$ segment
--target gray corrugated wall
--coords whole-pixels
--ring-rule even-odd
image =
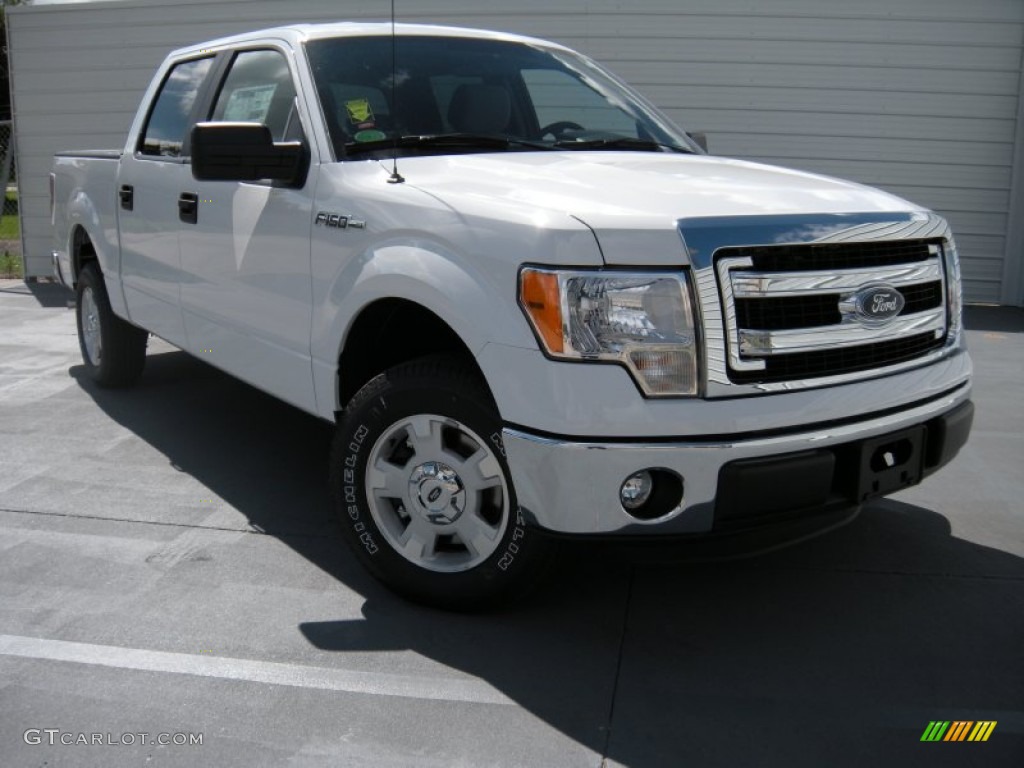
[[[1021,282],[1021,223],[1011,217],[1011,184],[1024,185],[1024,152],[1020,122],[1024,9],[1023,0],[792,0],[633,0],[520,0],[512,6],[480,0],[398,0],[399,19],[495,28],[552,38],[590,54],[630,81],[689,129],[707,131],[714,152],[838,175],[887,189],[938,210],[952,221],[963,257],[968,299],[1024,304]],[[49,233],[47,176],[52,153],[65,148],[120,147],[140,96],[165,52],[186,43],[279,23],[387,17],[388,0],[134,0],[58,6],[19,7],[9,12],[24,233],[29,274],[48,274]]]

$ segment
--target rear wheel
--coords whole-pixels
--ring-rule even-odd
[[[550,542],[526,526],[519,511],[504,454],[500,420],[490,397],[477,375],[454,359],[435,357],[397,366],[365,384],[349,404],[338,427],[332,458],[332,489],[347,541],[371,572],[397,592],[416,601],[453,610],[478,609],[520,594],[536,581],[546,561]]]
[[[76,288],[76,316],[81,353],[89,375],[98,385],[106,387],[120,387],[133,385],[138,379],[144,367],[148,333],[117,317],[112,311],[102,275],[95,262],[89,262],[82,268]]]

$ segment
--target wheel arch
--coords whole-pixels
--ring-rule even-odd
[[[66,204],[66,217],[67,224],[66,237],[71,273],[70,278],[72,286],[78,279],[81,267],[90,261],[97,261],[101,270],[105,275],[108,271],[117,269],[118,244],[116,230],[117,222],[113,212],[103,212],[98,209],[96,203],[84,189],[78,187],[73,190]]]
[[[126,302],[120,286],[120,256],[118,243],[103,239],[102,230],[95,229],[98,224],[86,218],[76,216],[70,226],[68,234],[68,261],[69,273],[66,277],[67,284],[72,290],[76,289],[83,268],[90,263],[95,263],[107,285],[109,300],[113,309],[117,315],[125,319],[129,318]]]
[[[102,273],[103,269],[102,263],[99,263],[99,256],[91,238],[86,229],[81,223],[75,223],[72,228],[70,235],[69,251],[72,270],[70,277],[72,288],[76,285],[83,267],[88,263],[94,261],[98,263]]]
[[[482,371],[468,345],[452,327],[436,313],[421,304],[405,298],[390,297],[376,300],[363,308],[353,321],[338,359],[336,387],[336,403],[339,410],[373,377],[393,366],[431,355],[446,355],[459,359],[476,372],[493,401],[493,396]]]

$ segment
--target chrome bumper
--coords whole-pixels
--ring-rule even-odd
[[[570,534],[627,534],[654,535],[710,532],[714,526],[720,471],[732,461],[776,457],[846,445],[933,422],[969,402],[970,386],[966,383],[933,400],[901,412],[837,426],[804,429],[787,434],[745,439],[741,436],[688,442],[646,443],[640,441],[590,442],[542,437],[507,427],[503,432],[504,445],[520,507],[531,522],[547,530]],[[629,515],[618,501],[621,484],[631,474],[649,468],[667,469],[677,474],[684,482],[683,502],[679,507],[655,521],[641,521]],[[943,454],[942,464],[953,456]],[[926,468],[925,474],[939,467]]]

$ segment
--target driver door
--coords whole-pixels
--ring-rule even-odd
[[[313,161],[301,187],[288,187],[275,182],[231,182],[190,180],[190,192],[197,201],[195,221],[182,225],[181,258],[185,278],[180,290],[189,351],[240,378],[305,410],[315,410],[310,357],[311,297],[310,252],[311,215],[318,163]],[[291,62],[283,49],[268,47],[234,52],[212,106],[209,121],[266,123],[276,141],[302,140],[313,151],[304,134]]]

